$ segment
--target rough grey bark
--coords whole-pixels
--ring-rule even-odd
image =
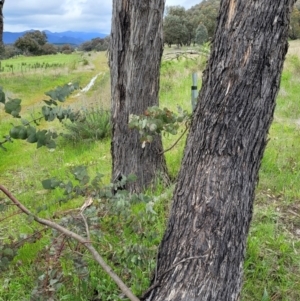
[[[158,105],[159,79],[159,73],[163,46],[162,29],[163,13],[165,1],[159,0],[114,0],[111,35],[110,60],[111,73],[112,115],[112,154],[113,166],[112,177],[114,181],[129,174],[137,175],[137,181],[127,187],[132,191],[140,191],[151,183],[159,173],[166,177],[166,165],[164,156],[160,155],[162,144],[160,137],[156,138],[154,142],[142,148],[140,138],[137,130],[129,130],[128,125],[129,114],[141,115],[150,106]]]
[[[3,8],[5,0],[0,0],[0,47],[3,46],[3,30],[4,26],[2,25],[4,25],[3,14]]]
[[[223,301],[239,299],[242,282],[243,263],[247,236],[252,215],[255,187],[258,180],[258,173],[263,153],[267,143],[267,134],[273,117],[276,96],[279,89],[280,78],[288,45],[287,41],[289,26],[289,18],[294,0],[222,0],[215,37],[208,65],[203,77],[203,87],[199,95],[199,101],[195,111],[176,188],[173,197],[173,203],[166,231],[159,249],[156,278],[153,282],[155,287],[148,295],[147,300],[156,301],[207,301]]]

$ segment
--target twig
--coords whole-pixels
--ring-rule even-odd
[[[80,212],[80,214],[84,222],[86,230],[87,238],[89,242],[90,240],[90,234],[88,224],[86,219],[83,213],[84,212]]]
[[[290,209],[286,211],[288,211],[288,212],[298,217],[300,217],[300,215],[293,211],[293,210]]]
[[[1,148],[6,151],[8,150],[2,145],[5,144],[7,142],[13,142],[10,137],[11,136],[7,136],[3,138],[6,138],[2,141],[0,141],[0,148]]]
[[[0,218],[0,223],[6,220],[7,219],[8,219],[14,216],[22,213],[21,209],[20,211],[15,212],[1,219]]]
[[[56,223],[46,219],[40,218],[34,214],[28,209],[4,187],[5,186],[0,185],[0,189],[19,209],[27,215],[32,217],[35,221],[43,225],[45,225],[60,232],[67,236],[76,240],[85,246],[93,256],[96,261],[114,281],[118,286],[123,293],[132,301],[140,301],[131,291],[112,269],[104,260],[102,257],[93,246],[90,241],[79,235],[63,227]]]
[[[172,146],[163,151],[158,154],[161,155],[168,151],[169,151],[177,145],[177,144],[187,131],[189,128],[189,127],[187,124],[186,127],[182,134],[180,136]]]

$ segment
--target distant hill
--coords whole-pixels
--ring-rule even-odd
[[[59,32],[53,32],[46,30],[44,30],[48,38],[48,42],[54,44],[69,44],[78,45],[84,42],[98,37],[103,38],[108,35],[102,33],[90,32],[75,32],[71,31]],[[20,37],[24,35],[24,34],[29,31],[25,31],[21,32],[4,32],[3,36],[3,40],[5,44],[12,44]]]

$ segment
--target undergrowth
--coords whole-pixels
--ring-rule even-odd
[[[89,142],[99,140],[110,137],[111,135],[110,112],[101,108],[89,108],[81,111],[82,119],[74,122],[65,122],[64,125],[66,131],[63,135],[63,138],[73,143],[74,144],[81,141]]]

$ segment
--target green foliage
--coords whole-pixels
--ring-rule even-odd
[[[143,115],[129,115],[129,127],[132,129],[138,129],[141,137],[141,141],[144,145],[146,142],[151,143],[153,140],[154,135],[164,132],[174,135],[176,135],[181,122],[189,123],[191,117],[189,113],[185,111],[178,107],[178,115],[166,108],[162,109],[155,106],[154,107],[150,107],[145,111]]]
[[[85,57],[82,61],[83,66],[85,66],[89,65],[89,62]]]
[[[72,123],[66,121],[64,124],[66,131],[63,136],[66,140],[71,142],[76,143],[80,141],[92,141],[101,140],[107,138],[111,136],[110,112],[101,108],[93,108],[91,109],[87,109],[81,113],[81,119],[77,120]]]
[[[15,56],[20,54],[21,52],[21,51],[12,45],[5,45],[2,47],[2,51],[0,51],[0,59],[6,59],[11,58]],[[3,71],[3,67],[1,65],[1,61],[0,63],[0,71]]]
[[[106,51],[109,47],[110,39],[108,35],[107,37],[103,38],[95,38],[89,41],[87,41],[83,43],[79,46],[79,50],[86,51],[84,52],[95,51]]]
[[[54,101],[58,100],[60,102],[64,102],[67,96],[69,96],[74,90],[79,88],[79,84],[77,83],[74,84],[70,83],[71,84],[67,84],[61,87],[57,87],[56,89],[46,92],[44,94],[50,97],[50,104],[49,101],[45,101],[47,104],[52,105],[52,104],[56,105],[58,104]]]
[[[65,119],[69,119],[72,123],[79,118],[80,114],[71,110],[70,108],[65,109],[61,107],[59,107],[57,102],[64,102],[67,96],[69,96],[74,90],[79,88],[79,84],[67,84],[45,93],[45,94],[51,98],[43,101],[48,105],[42,107],[42,116],[36,119],[29,121],[22,119],[19,114],[21,111],[21,99],[9,99],[9,101],[5,102],[5,96],[2,90],[0,90],[1,99],[5,104],[5,112],[11,115],[15,118],[20,118],[22,124],[11,127],[9,134],[4,141],[0,143],[1,149],[6,149],[2,146],[5,142],[12,141],[11,138],[25,140],[30,143],[37,143],[37,148],[44,146],[51,149],[57,147],[54,140],[58,137],[57,133],[50,130],[37,130],[36,126],[40,124],[37,122],[43,119],[50,122],[58,119],[60,122]]]
[[[0,271],[4,271],[8,269],[9,263],[10,263],[17,253],[17,249],[18,250],[12,243],[7,244],[0,244]]]
[[[101,181],[97,180],[98,185],[92,184],[93,180],[86,184],[81,183],[77,189],[75,184],[72,193],[77,193],[92,196],[93,202],[83,213],[88,224],[89,232],[94,242],[102,245],[102,253],[115,267],[118,271],[137,294],[141,294],[149,283],[150,275],[154,271],[156,247],[149,248],[150,245],[158,245],[162,234],[161,228],[151,228],[159,217],[160,212],[157,205],[162,205],[167,196],[155,199],[144,194],[131,194],[123,190],[113,194],[114,185],[103,186],[99,189]],[[118,294],[116,288],[102,271],[90,260],[84,255],[77,259],[75,254],[70,251],[76,249],[76,247],[71,245],[71,250],[64,248],[64,252],[61,256],[61,264],[68,258],[69,265],[65,267],[64,279],[60,280],[64,287],[58,294],[62,298],[71,287],[75,289],[73,284],[69,287],[66,275],[77,268],[77,272],[73,272],[73,282],[80,280],[80,285],[83,289],[90,288],[86,291],[86,295],[90,296],[94,291],[97,295],[105,300],[119,300]],[[71,214],[62,218],[60,224],[83,235],[87,235],[87,229],[81,217],[75,214]],[[79,174],[84,177],[86,176],[86,169],[80,165],[71,171],[77,177]],[[118,186],[123,185],[128,181],[133,180],[129,178],[123,178],[122,181]],[[57,187],[65,189],[60,183]],[[58,232],[54,237],[59,237]],[[85,270],[85,277],[79,276],[84,274]],[[71,265],[72,260],[75,264]],[[119,225],[116,227],[112,225]],[[102,285],[103,282],[107,284]]]
[[[294,40],[295,39],[299,39],[300,37],[300,1],[298,0],[295,4],[292,11],[291,16],[290,24],[289,37]]]
[[[181,45],[185,44],[186,40],[188,36],[188,30],[182,19],[179,16],[175,15],[167,15],[164,20],[164,42],[168,44],[170,46],[173,44]]]
[[[55,45],[48,43],[47,43],[43,45],[42,48],[42,54],[44,55],[48,55],[57,54],[58,50],[58,49]]]
[[[22,37],[18,38],[14,44],[15,47],[26,53],[37,55],[41,55],[44,54],[43,51],[43,47],[47,42],[47,37],[45,33],[37,30],[33,31],[30,31],[25,33]]]
[[[71,45],[67,44],[65,44],[61,46],[60,51],[65,54],[71,54],[74,50],[74,49]]]
[[[196,42],[197,44],[197,30],[199,25],[204,24],[207,31],[206,37],[199,40],[202,45],[202,41],[212,37],[214,33],[220,4],[220,0],[207,0],[200,3],[187,10],[180,6],[171,6],[167,7],[166,11],[166,15],[164,19],[164,37],[165,41],[168,45],[175,44],[182,46],[183,45],[189,45]],[[203,32],[202,36],[205,34]]]
[[[180,6],[170,6],[166,8],[166,14],[164,22],[164,30],[165,42],[170,45],[173,44],[182,44],[189,45],[195,40],[197,44],[197,29],[200,24],[205,24],[207,31],[208,38],[212,38],[215,31],[220,4],[220,0],[206,0],[198,4],[187,10]],[[300,39],[300,1],[298,0],[295,4],[291,16],[291,20],[289,34],[290,39]]]
[[[9,99],[9,101],[5,103],[5,112],[12,115],[12,116],[16,118],[20,118],[20,116],[19,114],[21,110],[21,100],[19,99]]]
[[[208,37],[208,32],[206,27],[202,23],[197,27],[196,32],[195,40],[198,45],[203,45],[206,41],[207,43]]]

